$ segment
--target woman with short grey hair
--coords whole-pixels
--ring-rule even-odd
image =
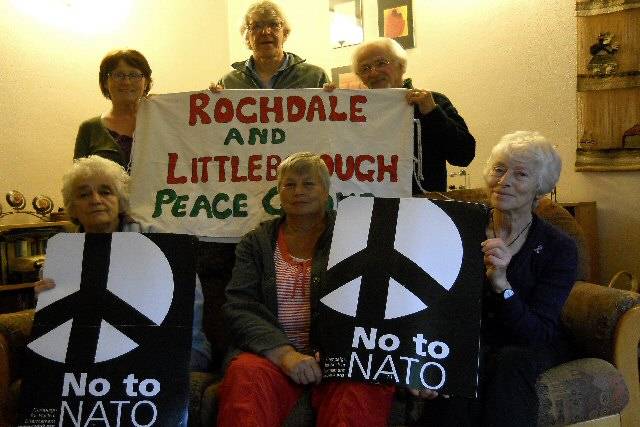
[[[484,170],[484,178],[492,210],[486,232],[488,237],[482,244],[486,274],[486,280],[483,301],[482,336],[482,351],[484,358],[480,378],[483,424],[493,426],[536,426],[538,402],[535,388],[536,378],[546,370],[572,358],[568,340],[560,321],[562,308],[577,277],[577,250],[575,242],[568,236],[540,218],[533,211],[540,198],[552,190],[559,179],[562,161],[553,144],[537,132],[519,131],[503,137],[493,149]]]
[[[63,185],[61,190],[64,208],[73,223],[77,225],[82,225],[78,220],[78,211],[75,206],[83,194],[82,189],[88,190],[89,187],[87,183],[96,179],[103,181],[104,187],[102,191],[111,191],[118,201],[117,205],[118,207],[117,211],[113,213],[112,221],[117,221],[118,225],[121,223],[119,216],[124,215],[129,209],[129,196],[128,188],[130,177],[120,165],[112,161],[96,155],[90,156],[76,160],[73,167],[69,171],[62,176]]]
[[[231,279],[225,290],[226,302],[223,308],[226,324],[232,341],[224,378],[219,388],[218,427],[245,426],[280,426],[285,423],[305,389],[311,389],[312,406],[317,415],[315,425],[319,427],[343,425],[358,427],[386,425],[394,393],[394,386],[350,382],[322,382],[322,373],[316,351],[318,347],[316,307],[326,283],[325,276],[336,213],[328,208],[329,172],[320,155],[302,151],[288,157],[277,167],[278,189],[283,215],[260,225],[243,237],[236,249],[236,260]]]
[[[561,158],[554,147],[547,139],[537,132],[525,131],[517,131],[513,133],[503,136],[499,142],[493,148],[484,168],[483,175],[486,182],[489,182],[489,175],[493,172],[492,169],[495,165],[494,160],[498,158],[507,157],[520,162],[529,164],[531,168],[536,171],[537,181],[536,201],[541,197],[551,192],[555,186],[559,178],[562,166]]]
[[[164,231],[152,226],[146,226],[131,219],[128,214],[129,206],[129,194],[128,190],[129,176],[121,165],[97,155],[86,157],[76,159],[70,170],[64,175],[62,192],[65,209],[71,219],[78,227],[78,232],[93,233],[132,232],[147,233],[160,233]],[[195,289],[191,360],[190,364],[191,370],[204,371],[208,370],[211,358],[211,346],[203,332],[202,325],[204,299],[200,281],[197,276]],[[54,281],[49,278],[44,278],[36,283],[35,290],[37,294],[55,287]]]
[[[486,234],[488,238],[481,244],[486,272],[482,306],[481,353],[479,379],[479,400],[460,399],[453,396],[445,402],[439,399],[429,404],[434,406],[433,411],[445,410],[452,425],[520,426],[536,426],[538,404],[535,386],[538,377],[546,370],[571,359],[569,340],[560,322],[561,311],[575,281],[577,273],[577,251],[575,241],[533,213],[538,200],[554,188],[560,175],[561,159],[553,145],[537,132],[519,131],[504,136],[492,150],[484,170],[484,178],[491,208]],[[437,393],[422,390],[414,393],[430,399],[437,397]]]

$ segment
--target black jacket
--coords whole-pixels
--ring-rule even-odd
[[[419,119],[421,131],[421,140],[417,141],[417,132],[414,138],[414,155],[418,157],[418,143],[422,149],[422,160],[423,178],[420,183],[424,191],[447,191],[447,179],[446,162],[455,166],[468,166],[475,156],[475,139],[470,133],[464,120],[446,96],[437,92],[431,92],[437,105],[435,109],[426,115],[422,114],[417,106],[414,107],[414,118]],[[421,194],[414,175],[413,186],[413,194]],[[409,89],[413,87],[410,79],[406,79],[403,86]]]

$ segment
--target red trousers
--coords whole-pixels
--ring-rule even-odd
[[[250,353],[242,353],[230,363],[219,391],[218,427],[252,427],[263,426],[276,427],[281,425],[295,405],[305,387],[295,383],[274,364],[266,358]],[[394,386],[376,385],[352,382],[327,382],[314,386],[312,392],[312,405],[316,415],[316,426],[374,427],[387,425],[395,388]]]

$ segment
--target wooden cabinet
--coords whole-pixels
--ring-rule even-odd
[[[47,240],[58,232],[69,231],[74,227],[69,221],[60,221],[58,222],[42,222],[26,224],[16,224],[0,225],[0,261],[1,265],[0,280],[0,313],[20,310],[33,307],[34,303],[33,292],[33,282],[38,280],[39,272],[44,262]]]
[[[586,243],[589,253],[589,260],[590,262],[589,275],[586,280],[596,283],[600,283],[598,232],[596,202],[559,202],[559,204],[569,211],[579,225],[583,232],[585,237]]]
[[[577,0],[577,134],[578,142],[575,167],[576,171],[640,170],[640,0]]]

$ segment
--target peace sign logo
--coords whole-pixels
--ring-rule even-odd
[[[336,311],[351,317],[375,319],[393,319],[413,314],[426,309],[446,296],[453,286],[460,272],[463,259],[463,247],[460,233],[452,219],[439,207],[429,200],[416,198],[411,199],[351,198],[341,202],[335,226],[329,259],[327,277],[330,288],[334,290],[322,298],[321,302]]]
[[[145,343],[144,329],[134,327],[160,325],[167,315],[172,304],[174,287],[172,269],[162,250],[144,235],[136,233],[90,234],[73,233],[68,234],[60,233],[49,240],[44,276],[54,278],[57,287],[40,295],[36,312],[37,327],[34,327],[34,340],[27,346],[36,353],[55,362],[85,365],[102,362],[124,355]]]

